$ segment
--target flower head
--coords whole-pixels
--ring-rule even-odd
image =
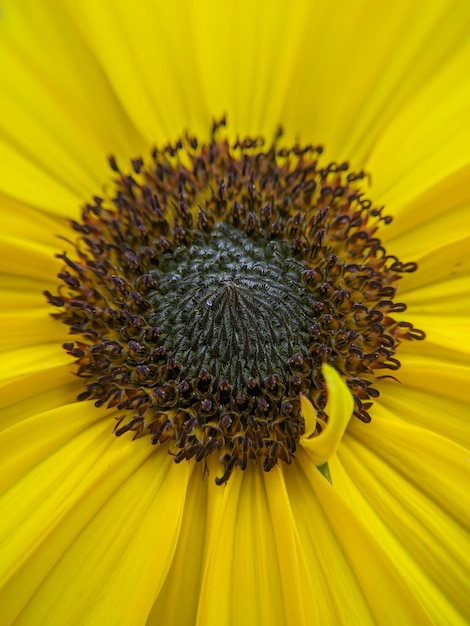
[[[65,0],[47,5],[5,2],[1,22],[3,116],[1,122],[2,300],[0,609],[6,624],[150,624],[465,624],[470,616],[468,585],[468,355],[469,126],[468,33],[470,14],[466,2],[438,2],[419,9],[402,1],[390,8],[370,2],[315,3],[190,3],[72,3]],[[229,126],[213,125],[225,112]]]

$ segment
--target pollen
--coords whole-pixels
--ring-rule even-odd
[[[369,423],[374,399],[378,396],[377,379],[401,367],[395,352],[402,341],[423,339],[425,334],[400,318],[407,305],[394,300],[400,277],[418,268],[387,253],[380,240],[380,232],[392,219],[365,197],[365,172],[351,172],[347,163],[321,163],[323,148],[315,145],[280,146],[281,132],[267,145],[262,137],[246,137],[231,143],[224,137],[225,120],[213,124],[210,140],[204,143],[187,133],[175,143],[155,148],[148,159],[134,159],[124,172],[111,156],[111,189],[105,197],[96,197],[82,209],[81,220],[72,222],[74,252],[57,254],[64,264],[57,294],[46,293],[49,303],[60,310],[52,315],[67,325],[76,339],[64,345],[85,385],[78,399],[117,410],[116,436],[148,437],[150,445],[165,445],[176,463],[192,459],[205,467],[209,455],[217,455],[222,466],[216,484],[226,483],[233,471],[255,465],[269,471],[280,462],[291,463],[305,428],[300,398],[308,398],[317,414],[317,436],[327,426],[326,391],[321,365],[328,363],[342,376],[353,396],[355,417]]]

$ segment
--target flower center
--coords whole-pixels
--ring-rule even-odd
[[[228,380],[233,388],[242,391],[246,381],[252,377],[263,381],[268,375],[279,374],[284,385],[288,382],[288,360],[294,353],[301,352],[305,358],[308,353],[309,322],[316,303],[314,295],[302,282],[303,264],[290,257],[290,249],[282,242],[272,241],[266,235],[253,239],[240,230],[231,228],[224,222],[207,234],[196,233],[190,246],[177,249],[175,254],[162,259],[161,267],[150,272],[158,287],[146,297],[151,304],[149,322],[161,329],[161,338],[168,352],[184,365],[183,376],[195,377],[202,367],[210,371],[215,381]]]
[[[390,316],[407,308],[393,300],[400,275],[416,270],[415,263],[404,264],[387,254],[376,234],[381,225],[391,221],[365,197],[361,187],[364,174],[349,172],[347,163],[318,165],[322,148],[309,145],[278,148],[279,134],[268,149],[260,138],[246,138],[231,145],[219,136],[222,123],[214,124],[211,142],[202,145],[190,135],[153,153],[151,161],[133,160],[133,174],[122,173],[113,157],[114,190],[108,199],[97,197],[83,209],[81,222],[71,222],[77,238],[71,259],[66,253],[57,256],[65,262],[58,295],[45,294],[60,311],[55,314],[79,339],[63,346],[76,360],[79,375],[85,379],[85,390],[78,399],[94,398],[96,406],[117,407],[120,413],[115,432],[119,437],[132,430],[135,436],[148,435],[152,444],[165,444],[176,462],[192,459],[204,462],[210,454],[218,454],[224,469],[216,483],[226,483],[235,467],[245,470],[251,461],[268,471],[280,461],[290,463],[306,427],[301,405],[307,398],[317,415],[315,437],[329,426],[322,364],[329,364],[344,378],[353,396],[355,417],[368,423],[373,399],[380,392],[373,386],[377,370],[400,368],[394,352],[403,339],[423,339],[424,333]]]

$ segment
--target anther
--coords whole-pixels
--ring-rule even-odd
[[[58,276],[62,284],[57,293],[43,292],[55,310],[52,316],[64,322],[79,341],[64,343],[64,348],[76,362],[76,373],[85,386],[78,399],[92,401],[95,406],[117,407],[122,413],[115,430],[116,435],[148,436],[151,444],[165,445],[177,464],[189,459],[204,465],[209,454],[221,457],[222,475],[216,478],[217,485],[226,483],[234,471],[257,466],[269,471],[281,462],[292,463],[304,426],[298,395],[305,394],[317,412],[317,435],[327,425],[325,385],[320,368],[327,361],[345,377],[355,401],[354,413],[361,422],[370,422],[381,372],[398,370],[401,362],[395,357],[401,341],[424,339],[424,333],[407,322],[394,320],[393,315],[405,313],[407,304],[394,301],[400,277],[417,269],[415,262],[402,262],[383,248],[380,229],[392,220],[365,195],[366,172],[351,172],[347,162],[320,164],[323,147],[311,145],[280,146],[281,130],[268,145],[261,137],[240,137],[230,145],[223,136],[226,119],[213,122],[211,141],[204,143],[188,133],[177,141],[152,149],[150,163],[139,157],[132,159],[127,172],[110,156],[112,187],[107,197],[95,196],[82,208],[82,219],[71,223],[76,252],[58,254],[64,265]]]

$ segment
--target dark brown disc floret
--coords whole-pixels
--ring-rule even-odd
[[[152,444],[166,444],[176,463],[187,460],[205,461],[209,455],[217,454],[224,468],[216,483],[225,483],[235,468],[245,470],[252,461],[269,472],[280,460],[290,464],[305,426],[300,410],[300,393],[307,396],[319,415],[318,434],[328,421],[322,363],[329,363],[343,376],[355,400],[355,417],[369,423],[372,403],[379,393],[374,384],[380,372],[401,367],[395,353],[402,340],[423,339],[425,334],[395,317],[407,308],[394,297],[402,274],[415,271],[416,263],[403,263],[386,252],[378,236],[381,227],[391,221],[381,207],[374,207],[362,191],[364,172],[350,172],[347,163],[320,164],[321,147],[311,145],[283,148],[275,142],[267,148],[261,138],[245,138],[232,144],[221,138],[220,123],[214,125],[211,141],[203,144],[190,135],[152,152],[151,160],[134,159],[131,172],[122,172],[112,157],[113,191],[110,198],[97,197],[83,208],[81,219],[71,224],[76,234],[74,254],[58,254],[64,263],[58,294],[46,293],[50,303],[61,310],[53,315],[68,325],[76,340],[63,346],[75,360],[85,388],[79,399],[93,399],[96,406],[116,407],[120,416],[114,433],[149,437]]]

